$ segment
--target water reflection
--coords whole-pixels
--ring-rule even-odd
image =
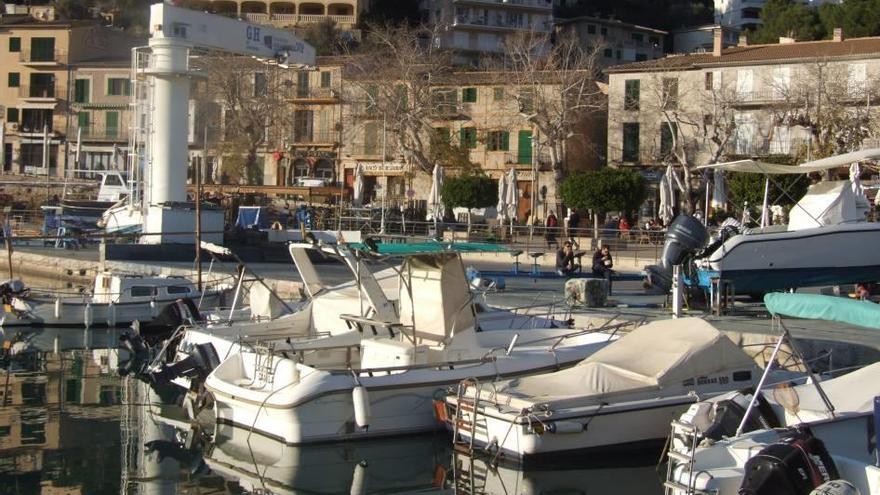
[[[642,467],[603,468],[595,466],[592,460],[571,460],[568,469],[546,468],[525,471],[509,466],[492,467],[485,459],[471,459],[451,451],[449,437],[442,433],[363,442],[295,447],[240,429],[208,422],[192,425],[179,407],[166,403],[145,384],[132,379],[122,380],[115,374],[117,364],[128,357],[115,347],[120,332],[112,330],[48,329],[3,333],[0,348],[0,494],[125,494],[352,493],[484,493],[495,494],[582,493],[660,493],[660,483],[651,461]]]

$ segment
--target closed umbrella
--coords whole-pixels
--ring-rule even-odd
[[[727,201],[727,196],[725,179],[723,171],[715,169],[714,174],[714,184],[711,205],[713,209],[726,209]]]
[[[363,201],[364,189],[364,173],[362,164],[358,164],[356,168],[355,173],[353,188],[352,204],[357,207],[362,206]]]
[[[507,210],[506,199],[507,179],[506,174],[502,174],[499,178],[498,185],[498,202],[496,207],[497,213],[498,224],[503,226],[507,216],[506,208]]]
[[[516,170],[512,167],[507,174],[506,197],[505,201],[507,209],[507,213],[510,223],[510,234],[513,235],[513,227],[514,221],[517,217],[519,197],[517,183]]]
[[[851,163],[849,171],[849,179],[850,179],[853,192],[858,196],[865,197],[864,187],[861,183],[860,178],[860,165],[857,163]]]
[[[0,171],[5,167],[5,122],[0,123]]]
[[[442,201],[443,171],[441,166],[435,165],[432,174],[432,183],[430,193],[428,199],[428,212],[427,219],[434,221],[435,234],[437,230],[437,223],[443,218],[445,211],[444,206]]]
[[[660,190],[660,202],[658,214],[664,225],[668,225],[674,217],[674,206],[675,196],[674,185],[675,179],[672,175],[674,172],[671,165],[667,167],[666,173],[661,178],[659,186]]]

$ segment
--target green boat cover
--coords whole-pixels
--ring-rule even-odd
[[[377,243],[378,250],[378,254],[397,256],[401,256],[436,253],[451,252],[482,253],[487,253],[510,252],[509,248],[500,244],[469,242],[430,242],[408,243]],[[365,243],[349,243],[348,247],[353,250],[372,251]]]
[[[880,305],[870,302],[846,298],[813,294],[779,293],[767,293],[764,298],[766,307],[771,314],[792,317],[840,322],[867,328],[880,329]]]

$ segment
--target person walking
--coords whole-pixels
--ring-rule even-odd
[[[592,272],[595,277],[604,278],[607,282],[609,296],[611,294],[612,286],[611,276],[613,272],[613,259],[607,246],[602,246],[593,254],[592,268]]]
[[[558,242],[556,241],[558,224],[558,219],[552,211],[548,215],[545,224],[546,230],[545,234],[545,238],[547,242],[548,249],[554,246],[554,245],[558,247]]]

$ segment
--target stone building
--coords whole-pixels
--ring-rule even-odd
[[[284,1],[272,0],[192,0],[187,3],[188,8],[239,18],[251,22],[267,24],[283,28],[293,27],[299,28],[332,19],[343,31],[353,29],[358,23],[360,17],[366,8],[367,1],[363,0],[290,0]]]
[[[598,64],[602,66],[609,66],[636,61],[640,61],[660,58],[665,55],[668,32],[652,28],[624,22],[614,19],[597,17],[584,16],[576,18],[557,20],[557,31],[573,33],[583,47],[600,47],[600,55],[597,59]]]

